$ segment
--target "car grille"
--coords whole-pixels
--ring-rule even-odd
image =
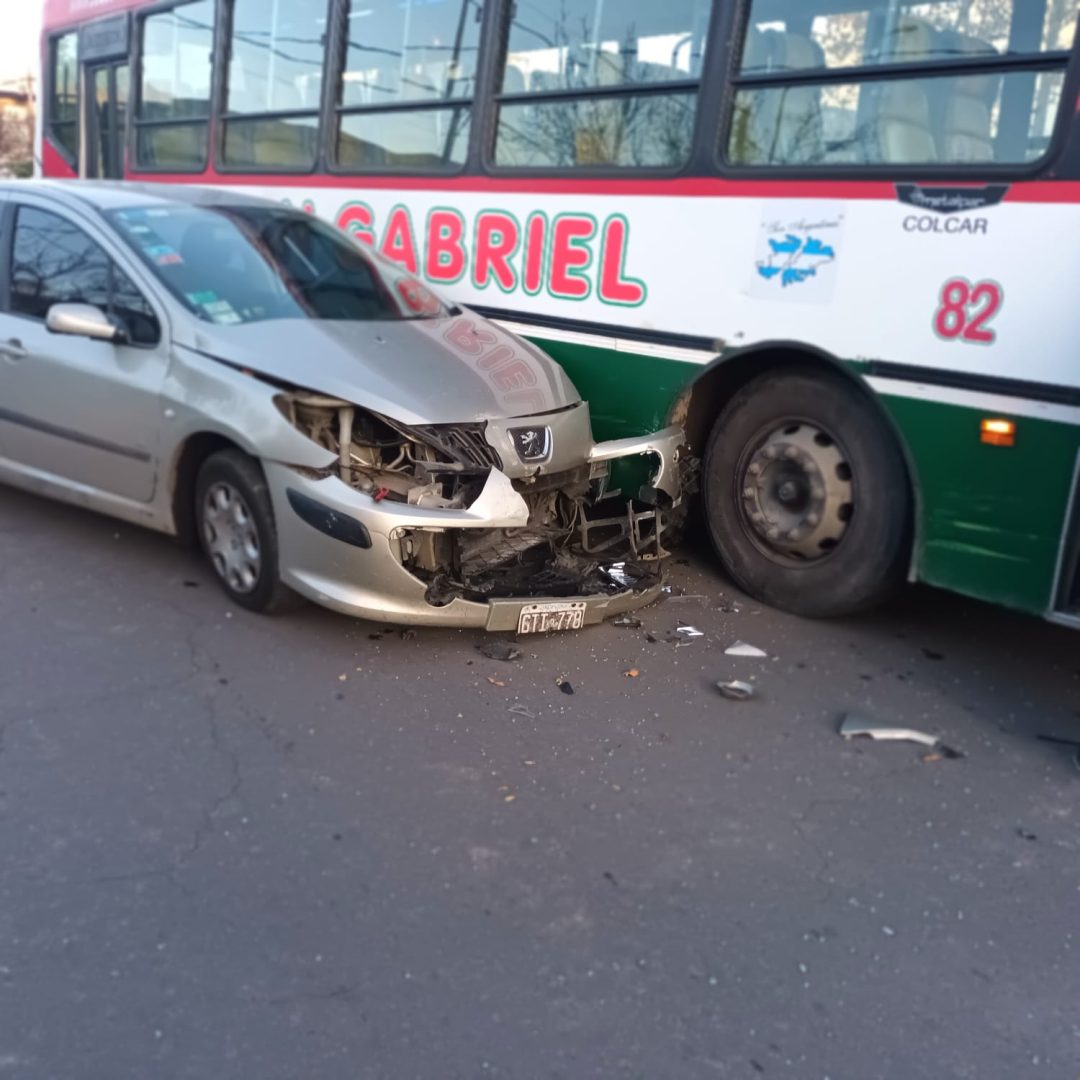
[[[502,461],[496,450],[485,439],[485,424],[461,424],[456,425],[429,425],[412,429],[423,441],[447,454],[450,460],[463,464],[485,468],[502,469]]]

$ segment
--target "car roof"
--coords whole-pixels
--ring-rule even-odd
[[[219,188],[210,188],[197,185],[87,180],[54,180],[34,179],[0,183],[0,193],[9,195],[28,194],[39,194],[54,198],[69,208],[92,207],[100,212],[118,209],[175,205],[198,206],[244,205],[281,207],[281,203]]]

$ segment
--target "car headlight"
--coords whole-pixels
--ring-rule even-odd
[[[483,423],[411,427],[341,399],[297,391],[278,395],[274,400],[280,412],[300,432],[338,458],[338,467],[326,471],[326,475],[336,472],[342,481],[380,501],[385,499],[425,508],[464,509],[478,496],[491,469],[502,467],[497,451],[486,443]]]

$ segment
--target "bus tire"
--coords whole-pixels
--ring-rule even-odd
[[[871,400],[854,383],[841,376],[783,367],[750,381],[731,398],[716,421],[706,448],[702,481],[705,518],[710,537],[727,572],[744,591],[767,604],[806,617],[832,617],[864,610],[878,604],[903,581],[908,566],[912,521],[912,505],[906,467],[894,435]]]

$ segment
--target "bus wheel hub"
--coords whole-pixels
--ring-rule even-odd
[[[748,447],[740,477],[741,503],[745,522],[756,539],[777,555],[804,563],[826,557],[841,541],[854,511],[852,470],[841,447],[826,431],[803,421],[788,421]]]

